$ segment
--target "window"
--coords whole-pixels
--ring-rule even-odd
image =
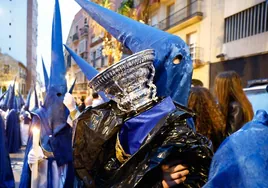
[[[250,8],[231,16],[226,18],[225,20],[224,33],[224,41],[225,43],[251,36],[268,31],[268,7],[265,2],[264,2]]]
[[[4,65],[4,74],[9,74],[9,65]]]
[[[89,24],[87,22],[87,18],[85,18],[84,21],[84,25],[85,25]]]
[[[167,6],[167,25],[169,26],[174,24],[174,20],[175,16],[174,18],[175,8],[175,3],[172,4]]]
[[[198,2],[196,3],[197,0],[188,0],[187,5],[188,3],[187,10],[187,16],[189,16],[193,14],[195,13],[193,12],[196,12],[198,4]]]
[[[76,26],[76,33],[78,33],[78,26]]]
[[[187,44],[189,45],[191,58],[192,58],[193,60],[198,58],[196,57],[197,55],[196,51],[197,47],[196,49],[197,37],[197,32],[193,32],[189,34],[187,34]]]

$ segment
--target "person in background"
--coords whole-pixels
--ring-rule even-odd
[[[104,103],[103,99],[100,97],[98,93],[94,92],[92,95],[93,99],[92,103],[92,107],[95,107],[103,103]]]
[[[218,102],[223,114],[226,121],[226,134],[229,135],[235,132],[239,129],[246,123],[252,120],[254,114],[252,106],[243,90],[242,83],[239,75],[234,71],[228,71],[226,72],[222,72],[218,74],[215,80],[214,89],[215,97],[217,98]]]
[[[92,106],[93,100],[94,99],[90,96],[86,97],[86,98],[84,102],[85,104],[85,109],[86,109],[91,106]]]
[[[78,107],[79,111],[82,112],[85,108],[85,103],[84,102],[85,98],[82,96],[80,100],[81,100],[81,103]]]
[[[214,153],[225,138],[225,130],[226,126],[224,117],[217,104],[213,96],[208,89],[198,86],[191,88],[191,89],[188,101],[188,107],[196,113],[195,123],[196,131],[201,134],[205,136],[211,140],[213,144],[213,147]]]

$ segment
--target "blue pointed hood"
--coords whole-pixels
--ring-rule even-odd
[[[15,95],[14,102],[13,106],[14,104],[13,108],[14,110],[19,111],[18,100],[18,99]]]
[[[51,59],[50,76],[49,83],[50,87],[53,86],[66,86],[66,78],[65,80],[66,69],[64,59],[63,49],[62,42],[62,35],[61,18],[59,4],[58,0],[56,0],[55,3],[54,15],[52,29],[52,38],[51,45],[52,43]]]
[[[8,91],[7,89],[2,95],[0,98],[0,109],[2,109],[3,110],[5,102],[5,98],[3,98],[7,95]]]
[[[34,105],[33,109],[30,110],[33,111],[34,111],[38,109],[39,107],[38,97],[37,94],[35,86],[34,88],[34,95],[35,99],[34,101]]]
[[[10,109],[14,109],[15,99],[16,101],[15,94],[15,82],[14,84],[11,88],[10,91],[10,95],[8,101],[7,109],[12,110]]]
[[[32,87],[29,91],[29,92],[27,96],[27,98],[25,104],[24,110],[29,111],[30,102],[32,90]]]
[[[68,115],[66,112],[66,108],[63,102],[64,96],[67,91],[67,85],[65,77],[66,71],[63,52],[62,35],[61,24],[61,20],[60,9],[58,0],[55,0],[55,5],[53,21],[52,28],[52,45],[51,60],[50,75],[48,88],[46,92],[46,96],[41,110],[46,114],[47,118],[48,125],[43,125],[52,127],[52,133],[58,127],[65,127]]]
[[[99,72],[86,61],[75,53],[73,50],[68,47],[69,46],[64,45],[66,49],[71,56],[80,68],[87,78],[89,80],[90,80],[98,74]]]
[[[82,71],[86,76],[88,80],[90,80],[96,76],[99,72],[92,66],[82,58],[76,54],[73,50],[68,47],[69,46],[64,45],[69,54],[71,55],[74,60],[80,68]],[[105,102],[108,102],[109,100],[104,93],[105,92],[99,92],[99,94]]]
[[[42,57],[42,64],[44,77],[46,92],[48,90],[49,80],[49,79],[46,68]]]
[[[191,85],[192,71],[193,68],[189,49],[185,42],[177,36],[165,32],[133,20],[107,9],[87,0],[76,0],[77,3],[99,24],[103,27],[114,37],[134,53],[147,49],[154,49],[155,51],[156,58],[154,62],[154,66],[156,71],[154,81],[157,87],[157,92],[158,96],[170,96],[177,102],[186,105],[188,101],[188,97]],[[175,64],[173,63],[175,59],[179,59],[180,64]]]
[[[24,99],[23,98],[21,94],[22,93],[19,93],[18,102],[18,108],[21,109],[23,105],[25,105]]]
[[[8,90],[6,91],[1,95],[0,100],[0,101],[4,99],[5,96],[8,92]]]
[[[12,88],[11,84],[8,88],[6,96],[4,99],[3,105],[2,108],[5,112],[8,108],[8,103],[10,96]]]

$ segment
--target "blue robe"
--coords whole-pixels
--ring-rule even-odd
[[[4,123],[1,116],[0,117],[0,187],[3,188],[11,188],[15,187],[14,178],[11,166],[11,164],[8,151],[7,149],[5,133],[4,127]]]
[[[224,187],[229,188],[229,187],[240,188],[242,187],[251,188],[261,187],[260,188],[268,187],[268,118],[268,114],[262,110],[258,110],[253,120],[245,125],[238,131],[233,134],[224,141],[219,148],[215,154],[213,158],[212,163],[210,168],[209,179],[207,183],[204,188]]]
[[[49,147],[52,151],[54,155],[55,160],[58,166],[61,166],[67,164],[68,166],[64,187],[69,188],[67,187],[72,187],[74,180],[73,158],[72,157],[72,129],[66,122],[66,126],[62,127],[59,129],[55,129],[53,133],[51,133],[51,129],[48,124],[48,120],[47,115],[44,108],[40,108],[33,114],[32,125],[30,126],[41,124],[41,140],[50,134],[54,135],[47,142],[43,141],[42,146],[44,148]],[[31,184],[31,171],[29,167],[28,160],[28,155],[32,147],[33,138],[32,136],[32,132],[30,131],[29,137],[26,149],[22,174],[21,175],[20,188],[29,188]],[[53,175],[52,166],[48,166],[48,188],[52,188],[52,181]]]
[[[6,128],[6,132],[8,148],[9,153],[14,153],[18,152],[21,146],[20,128],[19,119],[18,115],[16,110],[12,109],[9,113],[7,117],[6,124],[7,124]]]

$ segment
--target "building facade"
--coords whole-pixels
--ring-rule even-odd
[[[242,76],[244,87],[248,80],[261,78],[265,76],[268,77],[268,73],[258,68],[265,66],[266,57],[268,52],[267,5],[264,0],[248,0],[242,3],[238,0],[160,0],[151,5],[149,11],[149,24],[152,26],[181,37],[189,46],[194,65],[193,80],[207,87],[213,88],[214,79],[218,72],[229,70],[235,70]],[[255,65],[259,65],[257,69]]]
[[[81,9],[75,16],[70,29],[66,44],[74,51],[82,57],[85,61],[90,62],[90,55],[91,31],[89,27],[90,23],[88,19],[85,15],[83,10]],[[76,78],[76,83],[75,87],[73,91],[73,96],[77,99],[83,97],[85,98],[89,93],[89,91],[87,85],[87,80],[85,76],[81,70],[74,61],[68,53],[66,51],[65,56],[67,67],[67,82],[69,87],[71,87],[71,85]]]
[[[0,48],[2,53],[8,54],[28,68],[26,72],[30,75],[27,75],[26,89],[27,91],[33,82],[31,78],[34,78],[36,73],[35,66],[36,68],[36,57],[37,35],[37,0],[23,0],[25,1],[17,0],[12,0],[8,1],[1,1],[0,6],[0,26],[1,30],[0,39]]]
[[[88,14],[81,9],[75,16],[70,29],[66,44],[81,57],[90,64],[98,70],[102,70],[104,68],[108,67],[108,57],[103,55],[102,51],[103,49],[103,43],[104,33],[96,34],[92,27],[93,21]],[[76,83],[75,87],[73,91],[73,95],[78,103],[80,98],[86,98],[91,93],[91,89],[88,86],[88,81],[84,74],[67,52],[65,50],[65,56],[67,67],[67,81],[69,88],[76,78]],[[122,1],[112,0],[111,3],[111,9],[116,10]]]
[[[13,84],[15,77],[16,79],[16,85],[15,87],[16,89],[17,94],[18,92],[25,96],[27,95],[26,86],[26,80],[27,70],[25,65],[7,54],[0,53],[0,72],[1,70],[0,79],[0,88],[4,91],[8,88],[10,84]]]

